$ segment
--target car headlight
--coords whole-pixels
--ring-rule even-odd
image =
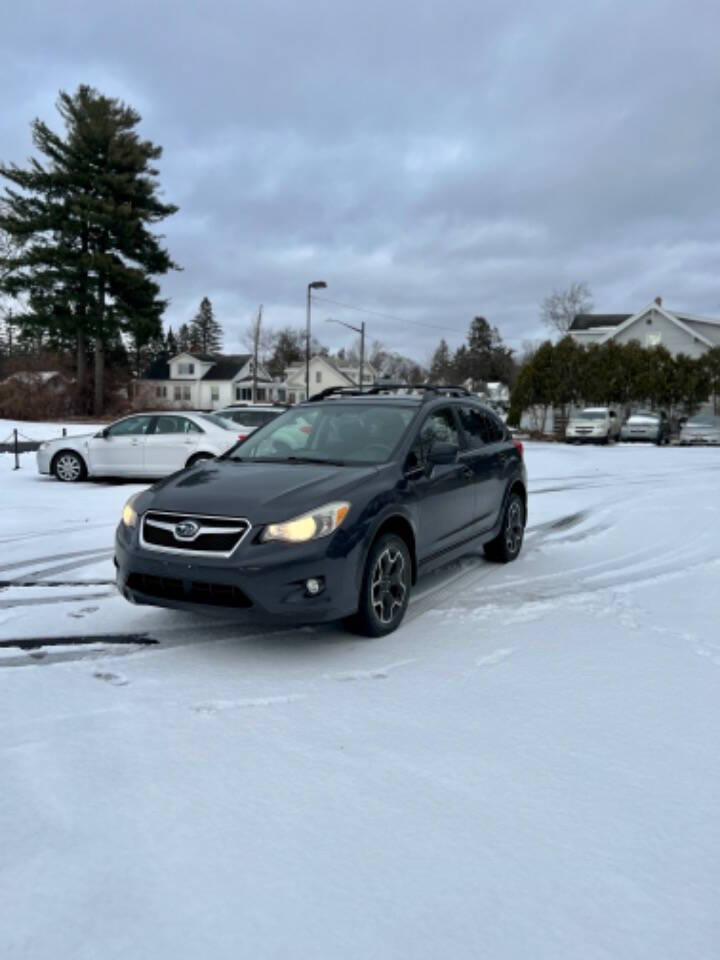
[[[347,515],[351,505],[347,502],[332,502],[285,522],[268,525],[263,533],[261,538],[263,542],[272,541],[278,541],[290,543],[301,543],[325,537],[333,533],[341,524]]]
[[[122,512],[122,522],[126,527],[133,528],[137,525],[137,513],[132,505],[139,495],[140,494],[134,494],[126,503]]]
[[[39,447],[40,450],[45,450],[49,449],[50,445],[49,442],[42,442]]]

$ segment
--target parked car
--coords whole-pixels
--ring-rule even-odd
[[[217,411],[216,415],[233,422],[241,439],[245,439],[256,429],[283,413],[288,407],[277,405],[260,405],[234,404]]]
[[[42,474],[52,474],[62,482],[75,482],[90,477],[141,477],[160,478],[203,460],[220,455],[236,444],[238,437],[235,425],[212,414],[181,411],[177,413],[164,412],[135,414],[121,419],[91,434],[56,439],[42,443],[37,453],[38,470]]]
[[[580,443],[589,442],[607,444],[610,440],[617,441],[620,435],[621,427],[620,420],[615,411],[606,407],[589,407],[573,415],[568,422],[565,435],[566,442]]]
[[[664,411],[657,412],[641,411],[631,415],[621,429],[620,439],[625,442],[633,442],[642,441],[655,443],[659,445],[670,442],[670,423]]]
[[[483,545],[491,561],[512,562],[521,551],[527,512],[527,477],[520,445],[492,412],[468,396],[425,387],[421,396],[381,396],[374,390],[357,396],[315,399],[286,411],[212,464],[198,464],[129,499],[117,531],[115,551],[119,589],[131,602],[186,609],[220,606],[299,623],[345,618],[351,628],[370,636],[386,635],[401,624],[417,574]],[[286,437],[303,438],[303,446],[291,446]]]
[[[680,435],[680,445],[701,444],[720,444],[720,416],[710,413],[700,413],[686,421],[681,428]]]

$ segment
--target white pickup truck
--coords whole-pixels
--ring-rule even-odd
[[[615,411],[607,407],[588,407],[572,416],[568,423],[565,434],[565,440],[569,443],[575,443],[590,442],[604,444],[619,439],[621,428],[620,419]]]

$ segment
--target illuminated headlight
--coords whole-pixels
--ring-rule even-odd
[[[140,494],[135,494],[128,500],[123,509],[122,516],[122,522],[126,527],[133,528],[137,525],[137,514],[133,506],[134,502]]]
[[[331,502],[312,511],[282,523],[269,524],[262,535],[262,541],[278,541],[290,543],[301,543],[325,537],[333,533],[341,524],[347,515],[351,505],[347,502]]]

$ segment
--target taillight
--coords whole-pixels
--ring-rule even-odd
[[[513,443],[515,447],[518,451],[521,457],[525,456],[524,455],[524,448],[522,442],[516,439],[513,439]]]
[[[240,441],[244,441],[247,438],[248,434],[238,434],[237,438],[239,442]]]

